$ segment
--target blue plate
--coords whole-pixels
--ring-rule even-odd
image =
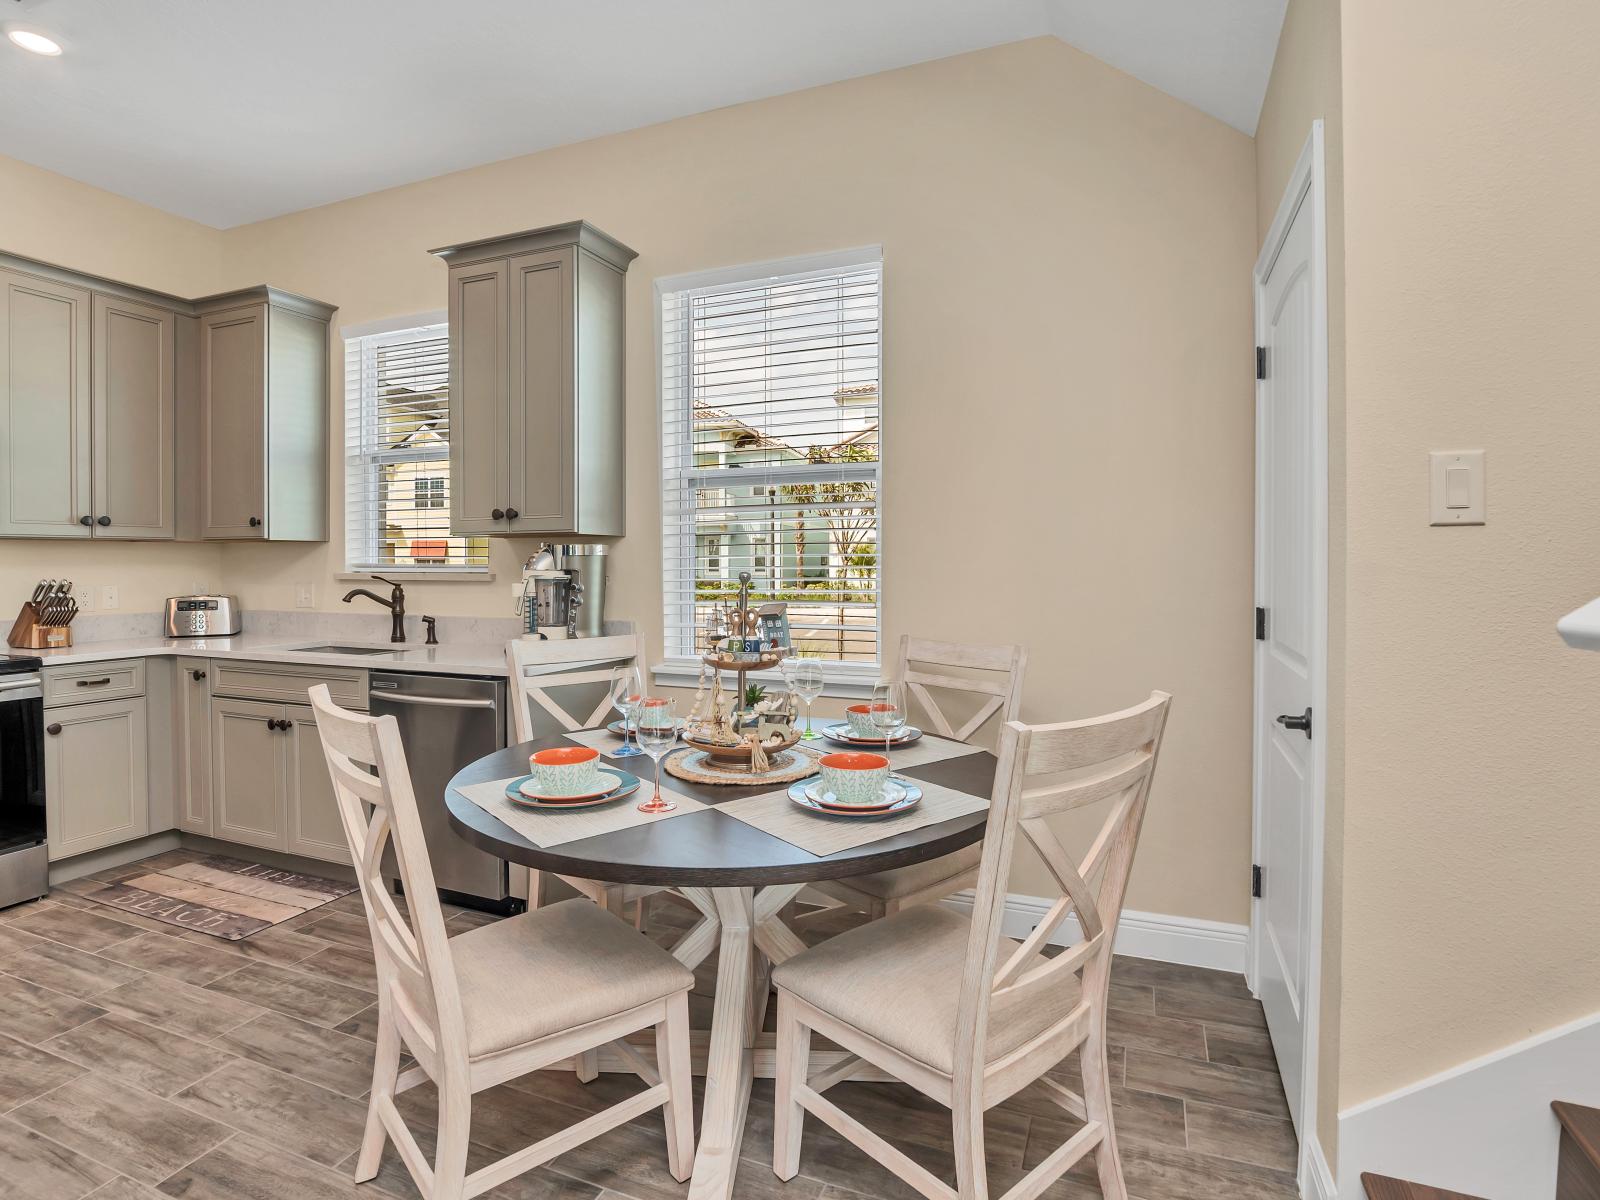
[[[533,780],[533,775],[525,775],[513,780],[506,786],[506,798],[519,807],[549,811],[556,811],[595,806],[609,803],[634,793],[640,786],[640,780],[628,772],[612,767],[600,767],[599,771],[617,777],[617,783],[613,788],[598,796],[564,800],[560,799],[540,800],[521,792],[522,785]]]
[[[820,815],[837,816],[849,819],[861,819],[899,815],[919,805],[923,792],[912,780],[891,775],[890,782],[901,794],[891,802],[879,807],[865,808],[831,805],[819,799],[820,789],[814,780],[802,780],[790,786],[788,797],[799,806]]]
[[[855,732],[847,722],[837,722],[824,726],[821,730],[821,736],[834,744],[860,749],[877,749],[880,753],[884,745],[884,738],[876,735],[864,738]],[[924,735],[918,727],[907,725],[902,727],[898,735],[890,739],[891,749],[917,742]]]

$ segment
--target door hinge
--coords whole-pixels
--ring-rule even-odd
[[[1265,380],[1267,377],[1266,371],[1267,367],[1267,349],[1263,346],[1255,346],[1256,364],[1256,380]]]
[[[1262,887],[1263,875],[1262,868],[1258,865],[1253,864],[1251,870],[1251,894],[1252,898],[1258,899],[1262,897]]]
[[[1267,609],[1258,606],[1254,610],[1254,636],[1256,641],[1265,641],[1267,637]]]

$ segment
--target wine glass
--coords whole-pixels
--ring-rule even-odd
[[[611,703],[621,715],[624,726],[624,744],[610,756],[616,758],[637,756],[644,752],[629,743],[630,731],[636,726],[639,706],[643,696],[642,675],[637,665],[615,668],[611,675],[610,690]]]
[[[637,724],[636,733],[640,746],[655,764],[655,786],[652,798],[638,806],[638,811],[645,813],[662,813],[672,811],[677,807],[675,803],[664,799],[661,793],[661,760],[673,747],[677,739],[675,710],[676,700],[651,697],[641,700],[636,707]]]
[[[906,724],[906,714],[903,683],[896,681],[880,681],[874,685],[869,713],[871,724],[885,739],[885,757],[887,757],[894,737]]]
[[[823,672],[820,663],[810,660],[799,660],[794,665],[792,687],[796,694],[800,696],[805,705],[806,715],[806,727],[803,737],[808,740],[818,737],[811,728],[811,704],[822,693],[824,686]]]

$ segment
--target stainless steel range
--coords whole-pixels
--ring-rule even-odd
[[[35,899],[49,892],[44,760],[44,722],[41,659],[30,656],[0,656],[0,908]]]

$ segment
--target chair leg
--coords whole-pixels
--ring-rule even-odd
[[[791,998],[781,989],[778,994],[776,1075],[774,1087],[774,1172],[783,1181],[790,1181],[799,1173],[805,1110],[794,1099],[794,1089],[806,1080],[809,1067],[811,1030],[796,1020]]]
[[[871,898],[864,907],[869,921],[883,919],[893,910],[889,907],[891,902],[876,898]]]
[[[663,1109],[666,1132],[669,1171],[677,1181],[686,1182],[692,1174],[694,1153],[692,1076],[687,992],[683,992],[668,1000],[667,1019],[656,1026],[656,1046],[658,1070],[669,1091],[668,1099]]]
[[[983,1111],[959,1096],[952,1112],[954,1140],[953,1144],[959,1200],[989,1200],[989,1192],[987,1176]]]
[[[598,1076],[599,1049],[593,1049],[580,1052],[575,1056],[575,1071],[578,1081],[585,1084],[593,1082]]]
[[[433,1187],[426,1200],[463,1200],[471,1120],[471,1093],[465,1078],[447,1078],[439,1089],[438,1133],[434,1167]]]
[[[1127,1200],[1128,1194],[1121,1166],[1114,1126],[1110,1090],[1109,1064],[1106,1049],[1104,1015],[1102,1011],[1098,1025],[1081,1047],[1080,1058],[1084,1089],[1085,1114],[1090,1121],[1100,1122],[1105,1134],[1094,1153],[1101,1191],[1104,1200]]]
[[[634,927],[643,933],[648,917],[649,897],[641,897],[635,904]]]
[[[387,1139],[387,1132],[379,1115],[379,1100],[384,1097],[393,1098],[402,1050],[398,1029],[388,1010],[388,1003],[380,1005],[380,1014],[372,1084],[366,1123],[355,1173],[355,1183],[362,1183],[373,1179],[378,1173]]]

